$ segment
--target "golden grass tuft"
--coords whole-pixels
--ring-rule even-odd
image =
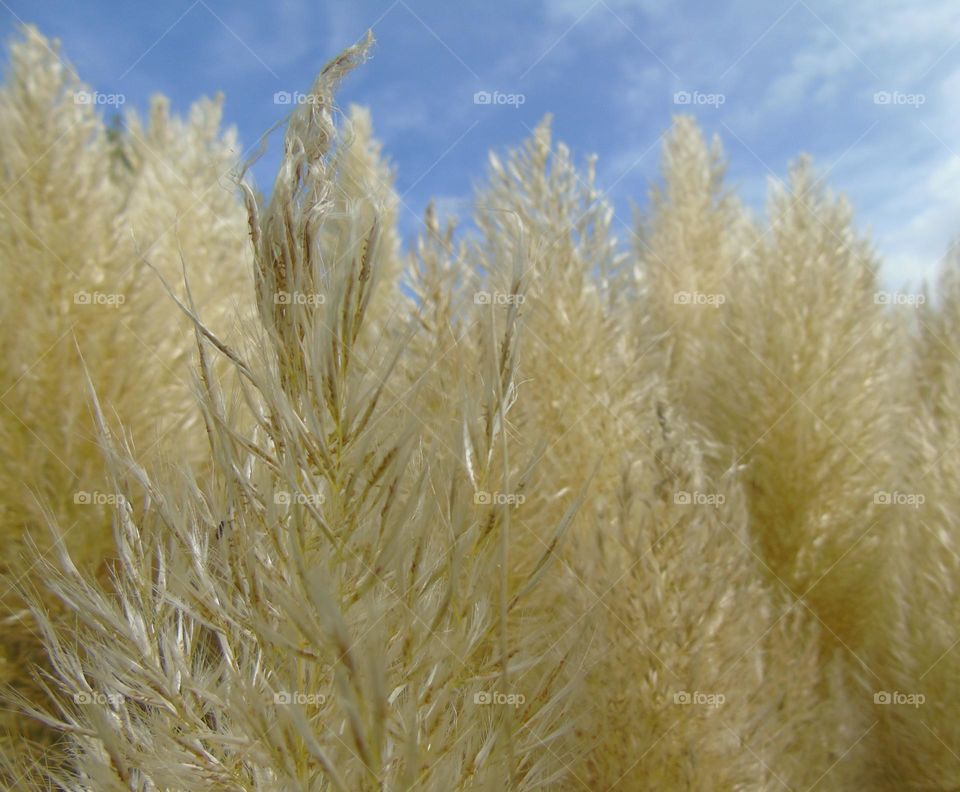
[[[948,258],[937,301],[909,314],[884,305],[876,255],[853,228],[851,210],[802,158],[771,194],[766,218],[751,217],[723,185],[724,155],[689,118],[677,118],[664,146],[663,178],[625,251],[590,160],[581,169],[545,119],[518,149],[492,157],[474,209],[478,234],[462,236],[429,205],[412,249],[401,251],[393,177],[364,108],[337,109],[337,85],[370,54],[371,36],[331,60],[287,121],[281,164],[268,201],[247,181],[234,134],[220,132],[220,100],[199,102],[185,120],[172,117],[163,98],[115,131],[73,95],[85,89],[46,40],[29,27],[11,46],[11,71],[0,93],[0,307],[3,315],[0,478],[7,719],[1,771],[6,788],[82,790],[594,790],[953,789],[960,785],[958,556],[960,277]]]

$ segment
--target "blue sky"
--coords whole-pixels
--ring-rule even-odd
[[[403,199],[402,229],[409,239],[428,200],[434,196],[442,209],[466,217],[474,188],[483,180],[488,151],[520,143],[547,112],[554,113],[554,132],[580,159],[597,152],[599,182],[609,190],[617,210],[617,234],[624,240],[631,234],[631,201],[643,205],[658,168],[660,140],[675,112],[694,112],[708,134],[719,134],[730,162],[728,180],[751,208],[762,210],[767,179],[783,177],[788,163],[802,151],[810,153],[832,187],[850,196],[860,227],[871,233],[892,284],[930,277],[960,226],[960,8],[954,0],[770,0],[734,0],[724,3],[653,0],[360,0],[336,2],[292,0],[269,3],[184,0],[121,3],[0,0],[0,24],[7,39],[21,22],[34,22],[44,34],[61,39],[64,54],[97,92],[124,94],[127,107],[143,108],[152,93],[165,93],[180,112],[199,96],[226,93],[226,122],[237,126],[243,145],[250,146],[289,109],[273,102],[276,91],[304,91],[323,62],[372,27],[378,42],[372,60],[348,79],[339,101],[370,106],[376,132],[398,173],[397,188]],[[280,143],[277,135],[254,174],[267,187]],[[522,96],[522,103],[475,104],[477,90]]]

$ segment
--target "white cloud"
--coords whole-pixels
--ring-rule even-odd
[[[387,93],[379,92],[366,95],[372,116],[376,137],[384,143],[389,144],[400,136],[410,132],[426,132],[437,121],[431,114],[422,97],[402,95],[394,91]]]
[[[580,18],[587,12],[593,13],[590,9],[602,11],[604,5],[618,14],[633,12],[640,12],[647,15],[657,17],[661,16],[673,6],[670,0],[544,0],[543,7],[545,17],[549,23],[559,26],[568,25]]]
[[[933,276],[951,241],[960,231],[960,191],[955,187],[960,181],[960,157],[947,156],[939,161],[931,161],[916,169],[920,172],[914,186],[888,207],[880,207],[877,238],[878,246],[886,258],[885,272],[890,280],[897,283],[909,280],[913,282]],[[908,214],[901,213],[896,209],[909,204],[913,210]]]
[[[472,212],[473,199],[471,195],[441,195],[434,198],[434,202],[438,217],[442,225],[447,219],[455,218],[461,223],[470,219]]]

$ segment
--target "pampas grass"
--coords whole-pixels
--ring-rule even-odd
[[[410,251],[401,251],[392,174],[364,108],[337,109],[337,85],[370,55],[370,36],[329,62],[287,121],[282,160],[268,201],[250,185],[235,137],[220,132],[220,100],[200,103],[182,120],[156,98],[146,122],[130,114],[118,134],[72,96],[83,87],[30,28],[11,46],[12,67],[0,99],[5,138],[0,256],[4,324],[3,533],[12,551],[4,564],[9,736],[2,753],[7,788],[85,790],[954,789],[960,782],[957,669],[957,354],[955,262],[947,262],[937,302],[909,315],[884,306],[876,256],[806,159],[772,190],[766,219],[751,217],[723,185],[724,155],[688,118],[677,118],[664,146],[663,178],[627,252],[589,160],[582,169],[544,120],[517,149],[492,156],[474,208],[478,234],[462,236],[429,205]],[[71,300],[83,285],[115,299]]]
[[[50,549],[47,521],[54,518],[79,567],[104,574],[103,562],[113,554],[109,517],[115,498],[104,490],[105,467],[82,375],[84,363],[106,406],[108,424],[126,435],[142,460],[159,464],[174,448],[179,459],[201,464],[206,443],[192,403],[188,361],[192,345],[191,327],[146,269],[144,257],[174,278],[186,264],[196,298],[210,321],[227,332],[250,300],[239,285],[249,261],[244,212],[234,192],[222,186],[237,149],[232,134],[221,135],[219,102],[197,102],[187,120],[171,118],[165,100],[155,100],[148,124],[130,116],[123,131],[113,135],[85,98],[90,91],[61,59],[56,46],[30,27],[11,47],[11,68],[0,94],[0,127],[8,143],[0,154],[2,233],[0,240],[0,307],[2,314],[3,381],[0,411],[0,484],[4,492],[0,522],[5,551],[0,570],[0,596],[5,634],[0,669],[4,680],[31,690],[30,666],[44,657],[36,627],[19,592],[36,571],[35,560]],[[18,740],[36,735],[28,720],[4,720]]]

